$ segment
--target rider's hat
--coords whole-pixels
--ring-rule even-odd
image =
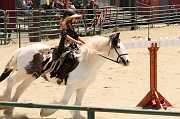
[[[76,13],[75,11],[71,10],[66,10],[65,12],[64,10],[63,18],[64,20],[67,19],[79,18],[83,16],[81,15]]]
[[[95,0],[90,0],[90,2],[95,2]]]

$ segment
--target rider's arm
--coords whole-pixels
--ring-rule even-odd
[[[67,33],[66,38],[67,42],[71,43],[74,42],[79,45],[82,45],[86,43],[80,38],[78,33],[73,29],[75,28],[69,28],[71,29],[67,29],[69,30],[68,33],[71,33],[75,36],[73,38],[68,34]]]
[[[82,37],[78,37],[78,39],[81,43],[85,44],[85,42]]]
[[[66,41],[70,43],[71,44],[73,42],[77,43],[78,45],[82,45],[83,43],[82,42],[78,40],[78,41],[72,38],[71,36],[67,35],[66,37]]]

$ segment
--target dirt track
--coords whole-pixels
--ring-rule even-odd
[[[129,55],[132,61],[129,67],[125,67],[107,61],[102,67],[97,74],[97,78],[95,82],[91,85],[87,92],[83,101],[83,105],[86,106],[111,107],[117,108],[122,107],[135,107],[140,100],[144,97],[149,90],[149,57],[147,49],[129,49]],[[179,60],[180,58],[180,47],[166,48],[161,47],[158,53],[158,89],[164,97],[174,105],[174,107],[172,110],[180,110],[180,84],[179,86],[180,78],[180,72],[179,68],[180,64]],[[63,94],[64,86],[60,87],[54,84],[48,83],[41,79],[34,81],[33,83],[22,96],[19,101],[24,102],[44,103],[48,103],[55,99],[60,99]],[[97,113],[97,119],[153,119],[163,119],[165,118],[178,119],[178,117],[151,116],[137,115],[117,114],[107,113]],[[168,26],[170,27],[156,28],[150,30],[151,35],[150,35],[152,39],[158,39],[161,37],[180,37],[180,26]],[[125,42],[135,37],[140,38],[147,38],[147,29],[141,29],[134,31],[121,31],[121,38],[124,43]],[[6,46],[0,46],[0,63],[1,61],[0,71],[2,72],[6,62],[10,57],[12,51],[18,47],[13,45],[12,47]],[[17,108],[16,113],[21,114],[27,114],[28,117],[33,118],[39,118],[39,109],[31,109]],[[67,111],[60,111],[47,118],[67,119],[71,119],[71,114]],[[1,92],[6,82],[0,84]],[[86,117],[86,112],[82,114]],[[73,98],[70,103],[72,105]]]

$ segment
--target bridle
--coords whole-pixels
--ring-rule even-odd
[[[121,57],[127,55],[128,55],[128,53],[120,54],[118,53],[120,52],[118,52],[116,47],[113,47],[113,48],[116,52],[118,56],[116,60],[113,59],[105,56],[101,54],[97,54],[100,56],[101,56],[101,57],[114,62],[120,64],[118,63],[125,62],[123,58]],[[110,53],[110,51],[111,47],[109,50],[108,57]]]

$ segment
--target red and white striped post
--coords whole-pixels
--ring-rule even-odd
[[[163,109],[167,109],[167,108],[172,106],[157,90],[157,52],[159,48],[157,45],[157,42],[151,42],[151,47],[148,48],[148,49],[150,53],[150,91],[148,93],[137,106],[138,107],[149,108],[154,109],[158,109],[162,108]]]

